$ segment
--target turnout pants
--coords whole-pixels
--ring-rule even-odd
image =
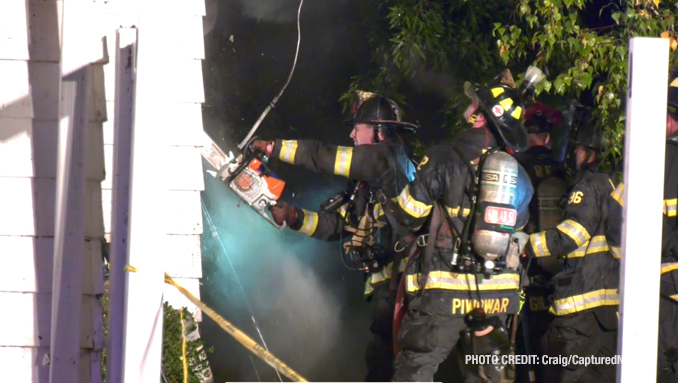
[[[662,296],[660,302],[658,344],[657,383],[678,383],[678,302],[667,297]]]
[[[370,325],[371,336],[368,342],[365,358],[368,372],[365,382],[385,382],[390,381],[393,374],[394,353],[393,350],[393,321],[397,291],[388,289],[390,284],[386,283],[376,287],[371,300],[371,327]]]
[[[460,339],[460,332],[466,328],[463,317],[444,315],[445,308],[436,307],[436,303],[447,301],[443,299],[431,298],[431,295],[445,294],[440,291],[426,291],[426,303],[422,304],[422,299],[418,296],[411,300],[408,310],[403,319],[402,326],[397,340],[402,348],[395,361],[395,371],[392,382],[431,382],[438,368],[450,355]],[[463,355],[457,355],[464,380],[467,383],[483,382],[478,373],[467,366]],[[506,321],[508,314],[498,314],[504,324]]]
[[[602,363],[585,366],[581,364],[568,364],[566,359],[573,355],[579,357],[614,357],[617,353],[617,343],[616,306],[608,306],[589,310],[566,316],[554,317],[549,328],[541,341],[541,353],[552,358],[560,358],[561,363],[541,364],[545,382],[562,383],[616,383],[616,365]]]
[[[520,316],[520,322],[516,336],[516,355],[538,355],[540,362],[529,365],[522,363],[516,365],[516,383],[526,383],[530,382],[530,368],[534,374],[537,382],[546,382],[543,375],[541,360],[541,356],[539,353],[541,339],[547,331],[553,317],[549,312],[549,297],[552,292],[551,289],[543,287],[527,287],[525,301]]]

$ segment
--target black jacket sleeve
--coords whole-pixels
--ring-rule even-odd
[[[530,239],[525,249],[528,256],[544,257],[549,256],[562,256],[570,253],[582,246],[591,239],[591,233],[595,233],[602,219],[602,213],[601,204],[607,202],[607,196],[613,191],[611,186],[607,185],[611,189],[604,196],[590,178],[585,178],[573,187],[569,200],[564,212],[563,221],[555,228],[530,235]]]
[[[678,202],[678,145],[667,142],[666,149],[666,153],[664,187],[663,216],[663,239],[662,252],[668,255],[674,249],[678,250],[678,218],[677,214]]]
[[[446,168],[452,166],[449,162],[449,155],[446,155],[443,147],[434,147],[427,153],[420,163],[418,167],[413,181],[405,185],[396,198],[395,206],[396,210],[395,215],[397,220],[403,225],[413,230],[422,226],[426,221],[432,210],[433,205],[437,200],[442,198],[444,191],[444,185],[452,180],[445,180],[448,178]]]
[[[389,160],[390,153],[388,145],[363,145],[352,147],[344,146],[328,145],[316,140],[275,140],[274,150],[271,157],[293,165],[302,166],[314,172],[330,173],[348,178],[378,184],[383,175],[391,171],[392,164]]]
[[[298,218],[294,225],[289,227],[292,229],[313,238],[324,241],[335,241],[339,239],[344,227],[344,216],[346,207],[345,205],[336,211],[331,213],[325,212],[315,212],[299,208],[296,208]]]

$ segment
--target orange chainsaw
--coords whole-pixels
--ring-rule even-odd
[[[256,137],[252,138],[245,147],[242,153],[237,158],[230,152],[227,156],[205,132],[205,142],[201,151],[202,156],[213,166],[214,170],[208,172],[216,178],[221,179],[240,199],[246,203],[271,224],[281,230],[285,228],[287,224],[278,225],[266,211],[269,206],[275,205],[284,190],[285,182],[276,176],[267,165],[268,159],[265,155],[249,148],[251,143]]]

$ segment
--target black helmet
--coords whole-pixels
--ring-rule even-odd
[[[678,120],[678,67],[675,67],[670,70],[669,75],[668,101],[667,110],[668,114]]]
[[[525,83],[521,90],[516,89],[510,70],[507,69],[488,83],[484,85],[465,83],[465,92],[473,98],[477,98],[480,106],[505,145],[516,152],[527,150],[527,132],[523,122],[525,107],[524,95],[533,89],[533,84],[542,80],[544,75],[537,68],[529,67]]]
[[[596,127],[595,121],[596,121],[591,110],[586,110],[581,117],[575,137],[569,141],[576,149],[576,146],[584,146],[588,148],[599,152],[603,152],[605,148],[605,144],[603,131],[600,128]]]
[[[562,113],[557,109],[548,107],[537,101],[533,106],[527,109],[524,116],[525,120],[524,124],[529,134],[550,133],[561,124],[563,117]]]
[[[410,123],[401,121],[401,111],[399,107],[393,100],[372,92],[356,91],[355,99],[351,107],[351,112],[350,119],[345,122],[352,125],[361,123],[373,125],[381,129],[393,129],[399,133],[415,133],[418,129],[417,125]]]

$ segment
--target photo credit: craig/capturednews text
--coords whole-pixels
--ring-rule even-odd
[[[583,366],[594,365],[614,365],[621,364],[621,356],[617,355],[609,357],[569,355],[565,356],[531,355],[512,355],[465,355],[465,364],[484,365],[511,365],[515,364],[546,365],[560,365],[564,366],[573,365],[579,365]]]

